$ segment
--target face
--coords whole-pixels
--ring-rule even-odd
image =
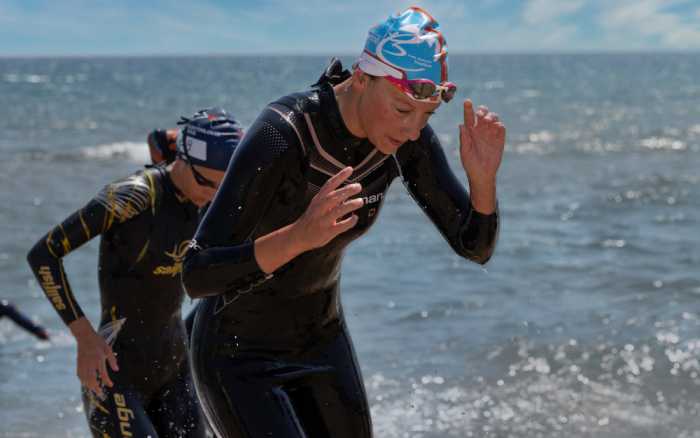
[[[214,188],[199,184],[192,173],[191,169],[187,168],[187,173],[189,176],[189,183],[188,185],[190,189],[187,195],[192,202],[199,207],[202,207],[212,200],[224,176],[225,171],[216,170],[196,165],[194,165],[195,170],[203,177],[214,183],[216,187]]]
[[[373,78],[367,75],[356,72],[353,85],[360,95],[358,116],[366,135],[379,151],[385,154],[393,154],[405,142],[418,139],[420,132],[426,125],[430,117],[440,105],[439,103],[417,101],[409,97],[388,81],[382,78]]]

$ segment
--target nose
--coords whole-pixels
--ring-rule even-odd
[[[402,134],[412,141],[415,141],[419,138],[422,127],[423,129],[423,124],[421,120],[417,117],[411,117],[406,119],[402,127]]]

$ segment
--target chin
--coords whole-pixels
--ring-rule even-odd
[[[381,141],[372,141],[370,138],[370,141],[375,147],[378,151],[386,155],[390,155],[396,152],[396,148],[391,144],[391,142],[384,138],[382,138]]]

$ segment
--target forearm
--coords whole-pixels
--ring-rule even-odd
[[[269,275],[299,255],[304,251],[299,240],[295,238],[294,227],[294,223],[268,234],[255,240],[255,258],[262,271]]]
[[[242,244],[233,246],[201,248],[195,244],[188,252],[183,267],[183,283],[190,297],[195,298],[217,295],[238,290],[248,289],[255,284],[259,284],[269,278],[278,269],[303,252],[295,242],[292,224],[251,241],[247,241]]]
[[[100,203],[93,200],[84,207],[71,215],[36,242],[27,255],[27,260],[42,290],[66,325],[83,316],[83,312],[75,299],[65,273],[62,260],[65,256],[102,232],[106,227],[108,222],[114,222],[113,215],[107,215],[104,208]]]
[[[452,172],[437,138],[429,127],[425,128],[418,143],[404,146],[397,155],[397,164],[405,185],[414,198],[440,231],[457,254],[471,261],[482,264],[489,260],[495,246],[498,228],[498,221],[495,179],[469,179],[470,193],[463,184]]]
[[[460,233],[461,250],[460,254],[464,257],[472,261],[483,265],[488,262],[493,254],[496,245],[500,227],[500,220],[497,204],[493,212],[487,215],[481,213],[474,208],[472,210]]]
[[[182,282],[190,298],[200,298],[218,295],[231,291],[245,289],[266,279],[267,275],[260,268],[255,258],[253,242],[247,241],[241,244],[227,247],[218,247],[200,248],[195,241],[186,256],[183,265]]]
[[[32,249],[27,256],[27,260],[42,290],[66,325],[67,325],[80,318],[84,315],[82,310],[75,300],[69,284],[66,279],[65,273],[61,261],[62,254],[53,241],[53,236],[50,232],[46,237],[40,240]]]
[[[484,181],[469,181],[470,193],[470,200],[472,211],[465,226],[460,234],[460,239],[465,252],[470,260],[480,264],[486,264],[494,252],[499,230],[499,217],[496,190],[496,184],[495,179]]]

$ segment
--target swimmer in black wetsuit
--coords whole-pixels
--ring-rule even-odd
[[[28,255],[28,261],[46,295],[78,341],[77,373],[82,383],[86,415],[94,436],[173,437],[199,437],[205,435],[205,427],[191,382],[187,357],[185,330],[181,316],[181,306],[184,295],[180,277],[183,257],[198,222],[198,209],[212,198],[229,160],[240,139],[241,132],[235,121],[222,109],[201,111],[185,121],[178,137],[178,158],[170,165],[157,165],[107,185],[98,195],[39,240]],[[122,320],[123,325],[112,347],[95,331],[75,300],[63,270],[62,257],[100,233],[99,281],[101,297],[101,327],[109,327]]]
[[[173,162],[177,157],[177,139],[178,129],[155,129],[148,134],[147,139],[147,143],[152,164],[164,163],[169,164]],[[197,308],[195,307],[190,311],[185,319],[185,326],[188,337],[191,332],[192,327]],[[244,131],[240,130],[240,136],[242,137]]]
[[[28,318],[21,313],[11,304],[6,300],[0,300],[0,320],[4,317],[8,317],[15,323],[41,340],[49,340],[49,335],[45,328],[39,325],[34,323]]]
[[[460,153],[470,187],[469,194],[451,171],[439,141],[427,121],[440,102],[452,99],[456,87],[447,81],[445,44],[436,21],[420,8],[411,8],[373,28],[352,75],[334,88],[328,81],[342,70],[336,62],[312,91],[286,96],[269,105],[248,130],[229,165],[221,186],[199,227],[183,264],[183,282],[191,297],[203,297],[193,327],[190,350],[195,386],[211,426],[219,437],[354,438],[371,437],[371,423],[363,383],[343,317],[339,295],[340,265],[345,247],[368,230],[375,221],[390,183],[398,177],[458,255],[482,264],[490,259],[497,235],[496,176],[504,149],[505,129],[496,115],[483,106],[474,114],[470,101],[465,101],[464,125],[460,126]]]

